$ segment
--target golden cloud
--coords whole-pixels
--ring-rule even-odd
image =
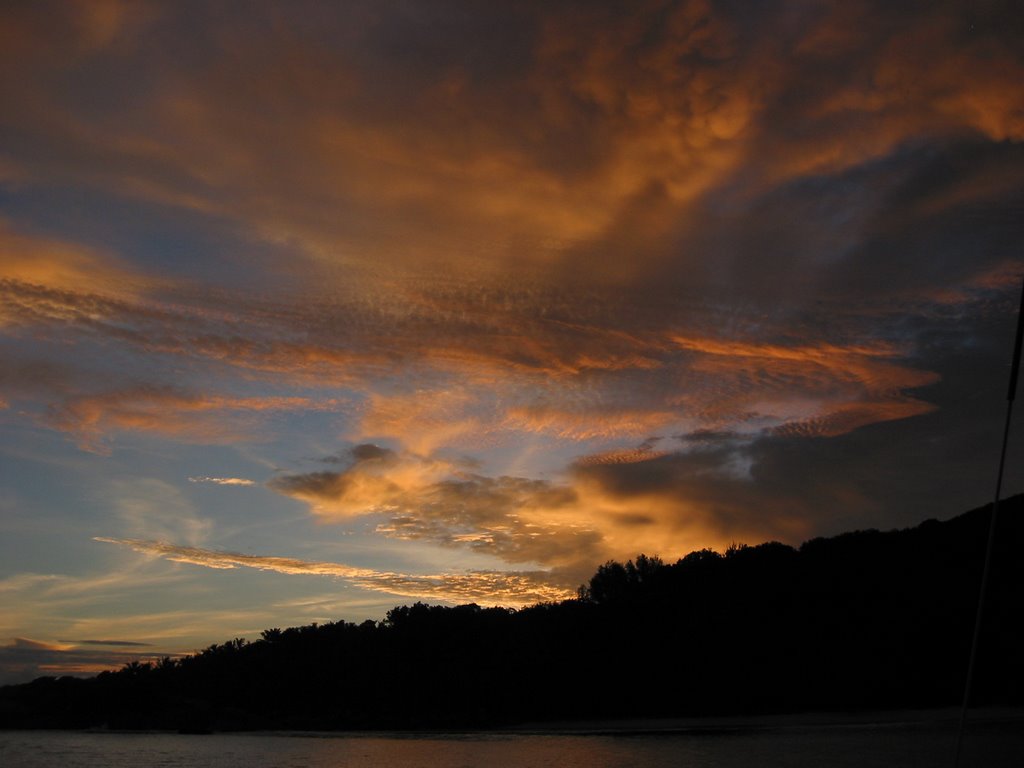
[[[723,548],[733,541],[767,538],[794,540],[805,531],[798,508],[769,517],[760,516],[756,503],[747,509],[733,497],[754,498],[749,477],[733,469],[728,462],[742,461],[747,440],[740,440],[737,447],[712,454],[680,448],[678,454],[639,448],[630,455],[605,454],[577,462],[560,482],[505,476],[489,477],[443,461],[388,451],[370,458],[353,460],[341,471],[284,475],[268,483],[273,490],[305,502],[326,523],[362,516],[381,518],[375,532],[394,538],[420,540],[495,556],[504,561],[538,563],[579,579],[587,577],[594,564],[611,558],[626,559],[644,550],[674,556],[707,546]]]
[[[6,9],[3,68],[20,74],[4,97],[8,124],[38,150],[10,160],[19,176],[35,181],[68,180],[227,218],[271,241],[300,243],[303,254],[317,262],[345,265],[346,280],[372,281],[375,263],[421,274],[445,263],[486,281],[590,258],[575,279],[629,281],[668,264],[677,222],[689,220],[689,206],[748,172],[755,156],[776,184],[798,175],[828,173],[879,157],[910,140],[975,132],[993,141],[1021,140],[1022,65],[1013,40],[990,9],[976,10],[978,30],[964,31],[957,15],[936,10],[911,16],[884,5],[825,4],[813,10],[757,14],[758,34],[750,34],[750,19],[701,0],[673,4],[645,1],[629,11],[572,3],[568,7],[488,8],[435,29],[403,8],[338,10],[318,14],[317,24],[272,4],[254,6],[245,20],[205,17],[205,45],[186,44],[179,31],[185,10],[140,4],[99,3],[44,10]],[[99,84],[115,62],[130,96],[94,109],[69,98],[60,83],[72,71]],[[411,64],[384,42],[397,33],[435,35],[461,33]],[[471,43],[495,23],[508,30],[508,41],[484,51]],[[602,256],[600,242],[637,243],[627,260],[616,248]],[[154,34],[167,44],[146,47]]]
[[[470,601],[486,605],[503,605],[516,607],[540,602],[564,599],[572,594],[565,586],[550,583],[551,575],[545,572],[476,571],[430,575],[413,575],[359,568],[333,563],[310,561],[284,557],[251,555],[175,545],[167,542],[95,537],[96,541],[125,546],[141,553],[159,556],[171,561],[222,570],[244,567],[290,575],[332,576],[344,579],[362,588],[399,596],[462,602]]]
[[[106,289],[129,276],[129,271],[114,268],[110,261],[87,249],[70,243],[23,235],[13,232],[5,222],[0,221],[0,248],[3,252],[2,278],[37,285],[47,285],[62,289],[70,288],[91,290]]]
[[[205,24],[213,46],[192,46],[196,69],[185,68],[173,49],[148,50],[145,65],[133,67],[141,53],[124,30],[174,28],[177,14],[76,13],[72,28],[40,24],[30,13],[20,14],[22,86],[7,96],[9,110],[38,141],[57,140],[74,162],[37,162],[29,177],[67,176],[122,193],[235,219],[272,242],[298,241],[315,260],[358,267],[384,259],[392,265],[449,264],[485,277],[524,264],[538,266],[560,261],[567,246],[595,240],[622,225],[652,188],[664,189],[673,205],[643,223],[664,230],[675,217],[672,207],[692,200],[734,168],[743,154],[742,138],[756,113],[755,79],[740,67],[728,22],[703,3],[690,3],[665,16],[650,10],[617,20],[597,11],[549,14],[534,21],[537,38],[513,53],[523,64],[498,98],[492,84],[478,82],[467,68],[425,60],[415,78],[397,77],[367,31],[384,20],[376,13],[360,20],[355,10],[325,20],[349,45],[321,46],[297,20],[270,7],[256,9],[246,24]],[[115,58],[144,85],[106,111],[71,110],[53,85],[67,70],[87,68],[102,56]],[[577,147],[583,128],[596,132],[603,143]],[[618,271],[612,262],[595,263],[593,272]],[[684,61],[717,61],[717,65],[688,69]],[[50,59],[39,52],[64,47],[65,55]],[[290,31],[268,38],[265,25]],[[68,34],[82,44],[68,46]]]
[[[583,466],[607,464],[627,464],[653,460],[669,455],[668,451],[654,450],[646,446],[638,448],[608,451],[591,454],[581,457],[574,463],[578,466]]]
[[[375,530],[393,538],[424,539],[446,546],[462,546],[512,562],[533,562],[562,567],[584,556],[590,562],[600,551],[600,536],[588,511],[581,509],[574,490],[568,486],[522,477],[481,475],[450,461],[388,451],[368,458],[359,458],[366,446],[358,446],[349,465],[340,471],[284,475],[269,482],[267,486],[280,493],[306,502],[325,522],[372,515],[382,518]]]

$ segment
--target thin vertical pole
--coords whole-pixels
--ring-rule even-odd
[[[1013,408],[1015,398],[1024,337],[1024,285],[1022,285],[1021,301],[1018,310],[1018,319],[1007,398],[1007,404],[1001,451],[994,498],[991,515],[982,577],[978,600],[967,674],[956,740],[954,768],[959,768],[962,743],[967,717],[983,615],[984,603],[989,579],[994,548],[996,526]]]

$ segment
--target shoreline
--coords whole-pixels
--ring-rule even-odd
[[[907,709],[893,710],[810,712],[763,715],[666,718],[626,718],[606,720],[574,720],[528,723],[496,729],[494,733],[608,735],[655,734],[806,729],[849,727],[886,727],[947,724],[957,727],[961,711],[958,706],[934,709]],[[968,711],[967,723],[1024,722],[1024,707],[982,707]]]
[[[0,733],[35,732],[49,731],[71,733],[138,735],[227,735],[326,738],[392,738],[396,739],[523,736],[641,736],[704,735],[757,732],[870,728],[958,727],[960,707],[947,707],[936,709],[875,710],[860,712],[810,712],[766,715],[659,718],[619,718],[604,720],[568,720],[528,722],[513,725],[476,728],[457,728],[325,730],[217,730],[207,733],[184,733],[173,730],[148,730],[91,728],[83,729],[0,729]],[[1024,730],[1024,707],[982,707],[968,711],[967,728],[974,724],[1020,723]]]
[[[292,731],[224,731],[215,733],[227,733],[322,738],[344,737],[359,738],[499,738],[505,736],[643,736],[703,735],[757,732],[870,728],[930,727],[947,726],[954,729],[959,723],[960,707],[947,707],[936,709],[875,710],[862,712],[811,712],[767,715],[663,718],[620,718],[604,720],[564,720],[545,722],[528,722],[514,725],[474,728]],[[966,728],[974,724],[1020,723],[1024,731],[1024,707],[982,707],[969,711]]]

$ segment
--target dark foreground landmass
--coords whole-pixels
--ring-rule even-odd
[[[945,522],[930,520],[912,529],[888,532],[862,531],[808,541],[796,549],[777,543],[695,552],[670,565],[649,557],[601,566],[577,599],[521,609],[413,605],[394,608],[383,622],[337,623],[265,631],[260,641],[233,640],[185,658],[149,665],[136,663],[92,678],[46,678],[0,689],[0,728],[170,729],[174,730],[482,728],[528,722],[766,715],[797,712],[955,707],[962,697],[991,509],[981,508]],[[1024,495],[1002,503],[972,701],[989,706],[1024,706]]]

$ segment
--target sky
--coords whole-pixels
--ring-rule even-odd
[[[127,660],[185,653],[270,627],[382,618],[392,606],[414,602],[519,606],[572,596],[601,563],[649,554],[672,561],[694,550],[774,540],[792,544],[853,529],[905,527],[952,516],[992,500],[1024,259],[1024,18],[1014,2],[467,2],[67,2],[4,2],[0,16],[0,683],[117,667]],[[1024,492],[1024,426],[1013,427],[1004,493]]]

